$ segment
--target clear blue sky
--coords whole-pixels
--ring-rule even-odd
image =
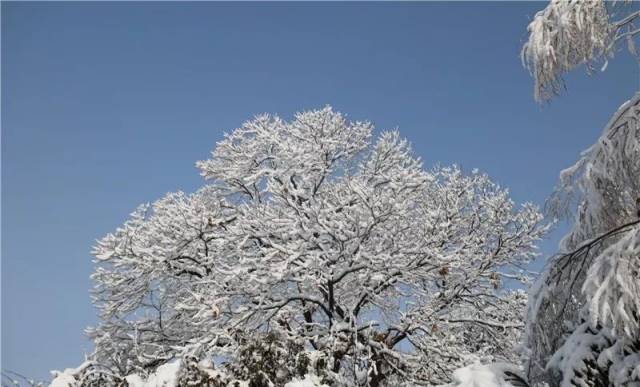
[[[355,119],[369,119],[380,129],[398,127],[428,164],[457,162],[467,169],[478,167],[512,190],[515,200],[542,203],[553,188],[560,170],[574,162],[579,152],[594,142],[616,108],[638,89],[638,65],[625,52],[611,62],[606,72],[587,77],[581,69],[567,77],[569,92],[545,107],[533,103],[531,78],[521,66],[519,52],[530,19],[545,3],[346,3],[305,4],[145,3],[2,3],[2,367],[41,378],[48,377],[48,370],[76,366],[91,347],[83,335],[83,329],[96,321],[90,302],[91,247],[96,239],[115,229],[139,203],[155,200],[171,190],[193,191],[203,183],[193,162],[205,158],[222,135],[259,112],[273,112],[289,118],[294,111],[331,105]],[[555,236],[542,247],[550,254],[558,240]]]

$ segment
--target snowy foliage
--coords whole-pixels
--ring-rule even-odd
[[[640,94],[619,108],[597,143],[584,152],[576,164],[561,173],[559,186],[549,202],[549,211],[556,216],[576,215],[573,227],[561,242],[561,252],[550,260],[546,271],[531,293],[527,322],[526,342],[528,351],[527,372],[530,383],[557,386],[617,386],[640,385],[639,357],[640,345],[640,241]],[[640,16],[640,11],[629,12],[618,21],[611,21],[620,2],[554,0],[542,11],[537,14],[529,26],[530,36],[522,51],[523,60],[535,78],[535,99],[546,100],[556,94],[563,85],[561,75],[583,63],[589,70],[599,60],[612,56],[618,43],[626,40],[630,52],[636,56],[635,39],[640,31],[634,24]]]
[[[478,299],[478,309],[460,309],[442,318],[440,323],[434,323],[428,333],[415,338],[411,338],[411,342],[426,361],[421,361],[421,372],[431,376],[430,380],[436,380],[441,383],[447,381],[450,376],[451,367],[463,367],[474,361],[485,363],[498,362],[506,360],[517,361],[519,354],[514,350],[514,346],[519,342],[524,318],[522,314],[527,301],[526,293],[522,291],[513,291],[500,300],[490,301],[483,299]]]
[[[586,241],[594,238],[630,221],[637,219],[639,210],[637,201],[640,196],[640,182],[637,178],[640,174],[640,109],[640,94],[636,94],[633,98],[622,105],[606,126],[601,136],[594,145],[582,152],[580,159],[571,167],[561,172],[559,185],[549,202],[551,211],[560,216],[571,213],[575,215],[575,225],[561,243],[561,249],[568,251],[574,250]]]
[[[580,65],[585,64],[590,72],[597,60],[604,60],[606,65],[607,57],[613,56],[617,42],[626,41],[630,52],[636,56],[635,38],[640,31],[634,24],[640,15],[640,11],[631,12],[619,21],[610,20],[617,2],[607,2],[603,0],[552,0],[545,9],[537,13],[528,27],[529,38],[522,50],[521,56],[524,64],[529,68],[535,80],[534,93],[536,100],[543,101],[555,96],[563,87],[562,75]]]
[[[567,338],[565,342],[550,360],[548,367],[560,371],[561,379],[560,386],[637,386],[640,381],[640,341],[618,336],[609,329],[601,326],[594,327],[591,323],[586,322],[579,325]]]
[[[79,387],[92,386],[99,387],[106,386],[141,387],[184,387],[189,386],[212,387],[247,387],[248,383],[240,381],[233,381],[224,373],[216,370],[211,364],[195,362],[187,357],[183,362],[179,360],[166,363],[158,367],[151,373],[147,375],[131,374],[125,377],[113,376],[107,381],[108,371],[101,369],[93,362],[89,361],[75,369],[67,369],[62,372],[54,371],[54,378],[49,387]],[[97,383],[92,384],[87,380],[92,377]]]
[[[613,334],[631,339],[640,339],[640,227],[635,227],[617,242],[609,247],[597,257],[588,272],[583,288],[586,297],[590,320],[592,325],[602,324],[600,325],[611,327]]]
[[[530,299],[527,339],[531,352],[528,371],[530,382],[546,382],[552,385],[603,385],[622,386],[640,382],[637,366],[640,337],[640,178],[640,93],[619,109],[596,144],[583,153],[577,164],[561,173],[560,186],[551,201],[551,210],[558,214],[575,211],[577,215],[572,229],[562,241],[563,252],[551,260]],[[602,380],[601,384],[585,384],[590,380]]]
[[[49,387],[82,387],[89,386],[102,387],[107,386],[130,387],[269,387],[275,384],[259,384],[251,380],[238,380],[221,370],[217,370],[211,362],[203,361],[199,362],[191,357],[186,357],[182,360],[172,361],[157,367],[155,371],[148,375],[133,374],[120,378],[113,382],[102,381],[96,384],[88,384],[86,378],[92,374],[96,374],[96,370],[90,370],[96,365],[91,362],[84,363],[81,367],[74,369],[67,369],[62,372],[55,371],[53,380]],[[314,374],[306,374],[301,377],[295,377],[291,380],[283,384],[276,384],[285,387],[328,387]]]
[[[508,192],[477,171],[467,175],[455,166],[427,170],[398,132],[384,132],[373,142],[371,123],[350,121],[330,108],[296,114],[291,122],[264,114],[236,129],[216,145],[211,158],[197,164],[210,184],[193,194],[175,193],[137,209],[123,226],[97,243],[94,299],[102,322],[88,331],[96,345],[94,360],[122,375],[151,375],[161,365],[190,355],[197,359],[219,359],[231,363],[241,357],[249,331],[263,336],[275,331],[298,344],[315,359],[322,359],[326,380],[333,385],[396,385],[393,380],[421,384],[448,382],[453,369],[464,365],[464,354],[479,352],[493,360],[514,356],[511,347],[522,329],[523,294],[504,289],[504,279],[527,280],[521,269],[536,255],[535,244],[547,230],[535,205],[516,206],[509,198]],[[304,375],[294,376],[295,361],[288,366],[289,377],[308,382]]]
[[[640,230],[640,220],[623,233],[623,236],[613,243],[594,259],[586,275],[583,287],[584,303],[579,315],[586,320],[573,330],[550,360],[548,368],[559,370],[562,377],[562,386],[619,386],[640,385]]]

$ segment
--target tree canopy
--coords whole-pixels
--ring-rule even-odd
[[[99,241],[94,251],[96,262],[94,299],[102,322],[89,331],[96,344],[95,359],[125,375],[138,370],[150,370],[167,361],[187,355],[233,359],[251,335],[275,332],[296,342],[326,363],[326,378],[334,383],[354,385],[398,385],[399,381],[421,383],[447,382],[452,371],[472,354],[493,358],[508,358],[522,327],[521,314],[526,298],[521,292],[505,288],[503,279],[527,280],[523,269],[536,253],[536,243],[547,230],[535,205],[516,206],[503,189],[477,170],[465,175],[457,166],[426,169],[397,131],[382,133],[373,141],[373,126],[367,122],[353,122],[329,107],[297,114],[291,121],[263,114],[235,129],[214,147],[211,159],[196,163],[209,183],[195,194],[175,193],[137,209],[121,228]]]

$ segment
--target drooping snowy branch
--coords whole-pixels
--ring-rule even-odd
[[[585,283],[583,287],[587,300],[587,305],[592,325],[600,324],[611,328],[614,334],[632,339],[640,339],[640,221],[623,237],[616,243],[605,250],[595,260],[593,266],[589,269]]]
[[[523,47],[521,54],[523,63],[530,71],[534,78],[534,98],[539,101],[544,101],[558,94],[564,85],[562,78],[563,74],[583,64],[591,71],[598,60],[602,60],[606,63],[607,58],[613,56],[618,43],[625,41],[631,54],[637,55],[634,40],[640,31],[635,24],[640,17],[640,11],[630,12],[620,20],[616,21],[611,20],[616,3],[602,0],[552,0],[545,9],[537,13],[528,27],[529,38]]]

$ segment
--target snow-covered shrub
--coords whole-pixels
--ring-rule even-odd
[[[54,378],[49,387],[116,387],[127,386],[125,379],[120,375],[115,374],[111,370],[92,361],[87,361],[75,368],[70,368],[63,371],[53,371],[52,374]]]
[[[198,360],[195,356],[185,355],[182,360],[166,362],[148,374],[134,373],[127,375],[116,375],[108,369],[90,361],[74,369],[67,369],[63,372],[53,371],[54,378],[49,387],[252,387],[328,387],[336,384],[326,384],[326,378],[318,375],[314,368],[318,362],[312,354],[306,353],[297,347],[277,342],[278,338],[271,334],[245,347],[235,363],[216,368],[210,359]],[[28,384],[35,387],[43,384]],[[285,352],[293,349],[293,353]]]
[[[258,387],[281,386],[293,380],[304,379],[306,375],[326,375],[326,362],[317,358],[317,354],[311,354],[305,350],[303,340],[288,337],[284,332],[275,330],[264,335],[255,334],[249,335],[240,340],[238,352],[227,366],[228,371],[239,379],[248,381],[251,387]]]
[[[185,356],[182,360],[167,362],[159,366],[149,374],[135,373],[127,375],[116,375],[108,369],[93,362],[89,361],[74,369],[67,369],[62,372],[54,371],[54,378],[49,387],[188,387],[247,387],[251,385],[246,381],[237,380],[221,370],[216,370],[211,361],[198,361],[194,356]]]
[[[229,378],[224,372],[216,371],[212,361],[201,362],[195,356],[185,356],[182,362],[177,375],[177,387],[225,387],[231,384]]]

